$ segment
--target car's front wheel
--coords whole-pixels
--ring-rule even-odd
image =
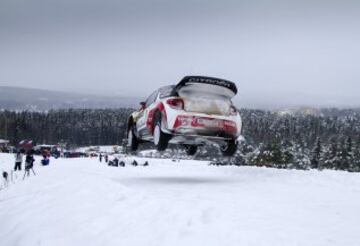
[[[236,140],[228,140],[230,141],[226,141],[223,145],[220,146],[221,153],[222,151],[223,156],[233,156],[236,152],[238,148],[238,145]]]
[[[154,143],[158,151],[163,151],[167,149],[169,141],[171,137],[170,135],[165,133],[161,130],[162,128],[162,120],[161,113],[158,112],[155,116],[154,125],[154,131],[153,133]]]
[[[139,141],[134,133],[134,126],[132,126],[134,125],[130,126],[128,133],[128,146],[130,149],[130,151],[137,151],[139,145]]]

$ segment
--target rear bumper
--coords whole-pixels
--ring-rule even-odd
[[[190,128],[186,128],[182,129],[179,129],[172,132],[172,135],[176,135],[174,136],[180,135],[188,137],[202,137],[212,139],[210,138],[217,139],[233,139],[237,138],[236,134],[232,134],[225,131],[217,130],[202,129]]]
[[[203,135],[187,134],[178,134],[174,133],[176,134],[172,134],[172,139],[171,137],[170,143],[180,144],[178,143],[185,144],[191,144],[200,145],[212,142],[213,143],[221,143],[225,141],[231,140],[233,139],[232,137],[214,136]]]
[[[208,139],[221,140],[236,139],[239,134],[239,124],[235,121],[230,120],[224,118],[194,115],[178,115],[175,120],[173,124],[172,129],[169,129],[171,134],[175,136],[183,136],[186,138],[196,137],[200,137]]]

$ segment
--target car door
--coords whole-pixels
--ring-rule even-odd
[[[146,101],[145,109],[141,112],[141,115],[139,115],[139,120],[138,118],[137,125],[138,131],[141,137],[143,137],[151,134],[148,128],[147,127],[147,123],[149,115],[149,114],[154,107],[155,109],[155,103],[158,96],[159,91],[157,90],[150,95]]]

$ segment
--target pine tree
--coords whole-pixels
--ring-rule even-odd
[[[330,169],[337,169],[340,165],[339,151],[337,139],[333,138],[328,146],[327,150],[324,154],[324,165],[320,168],[323,169],[323,168]]]
[[[307,170],[311,168],[311,161],[308,154],[302,144],[295,144],[292,151],[294,157],[293,160],[293,168],[298,169]],[[320,159],[319,160],[320,162]]]
[[[281,163],[283,168],[287,168],[287,167],[292,165],[294,162],[293,143],[289,141],[284,141],[281,145]]]
[[[311,161],[310,159],[311,164],[311,168],[316,169],[321,168],[321,167],[323,163],[321,163],[321,158],[323,153],[321,139],[319,138],[317,138],[314,149],[312,150],[311,157]]]
[[[344,170],[349,170],[351,165],[352,165],[353,159],[353,145],[351,137],[348,137],[346,141],[341,141],[340,145],[340,149],[338,153],[338,164],[337,169]]]
[[[360,172],[360,137],[355,145],[353,152],[353,161],[351,167],[351,171],[358,172]]]
[[[344,167],[345,167],[347,163],[346,162],[347,152],[346,145],[344,140],[343,140],[338,143],[338,147],[336,155],[336,162],[334,164],[334,169],[341,170],[345,170]]]

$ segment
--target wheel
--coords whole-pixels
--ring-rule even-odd
[[[194,145],[185,145],[185,147],[187,155],[193,156],[194,155],[195,155],[198,149],[198,146]]]
[[[161,129],[162,124],[162,120],[161,113],[159,112],[157,112],[154,118],[154,131],[153,133],[154,143],[158,151],[163,151],[167,149],[169,141],[171,137],[171,135],[164,133]]]
[[[134,127],[132,124],[128,132],[128,147],[130,147],[130,151],[136,151],[138,149],[139,143],[138,139],[137,138],[134,133]]]
[[[237,150],[237,148],[238,146],[236,141],[234,140],[230,140],[225,143],[225,144],[220,147],[221,153],[222,151],[223,156],[233,156]]]

